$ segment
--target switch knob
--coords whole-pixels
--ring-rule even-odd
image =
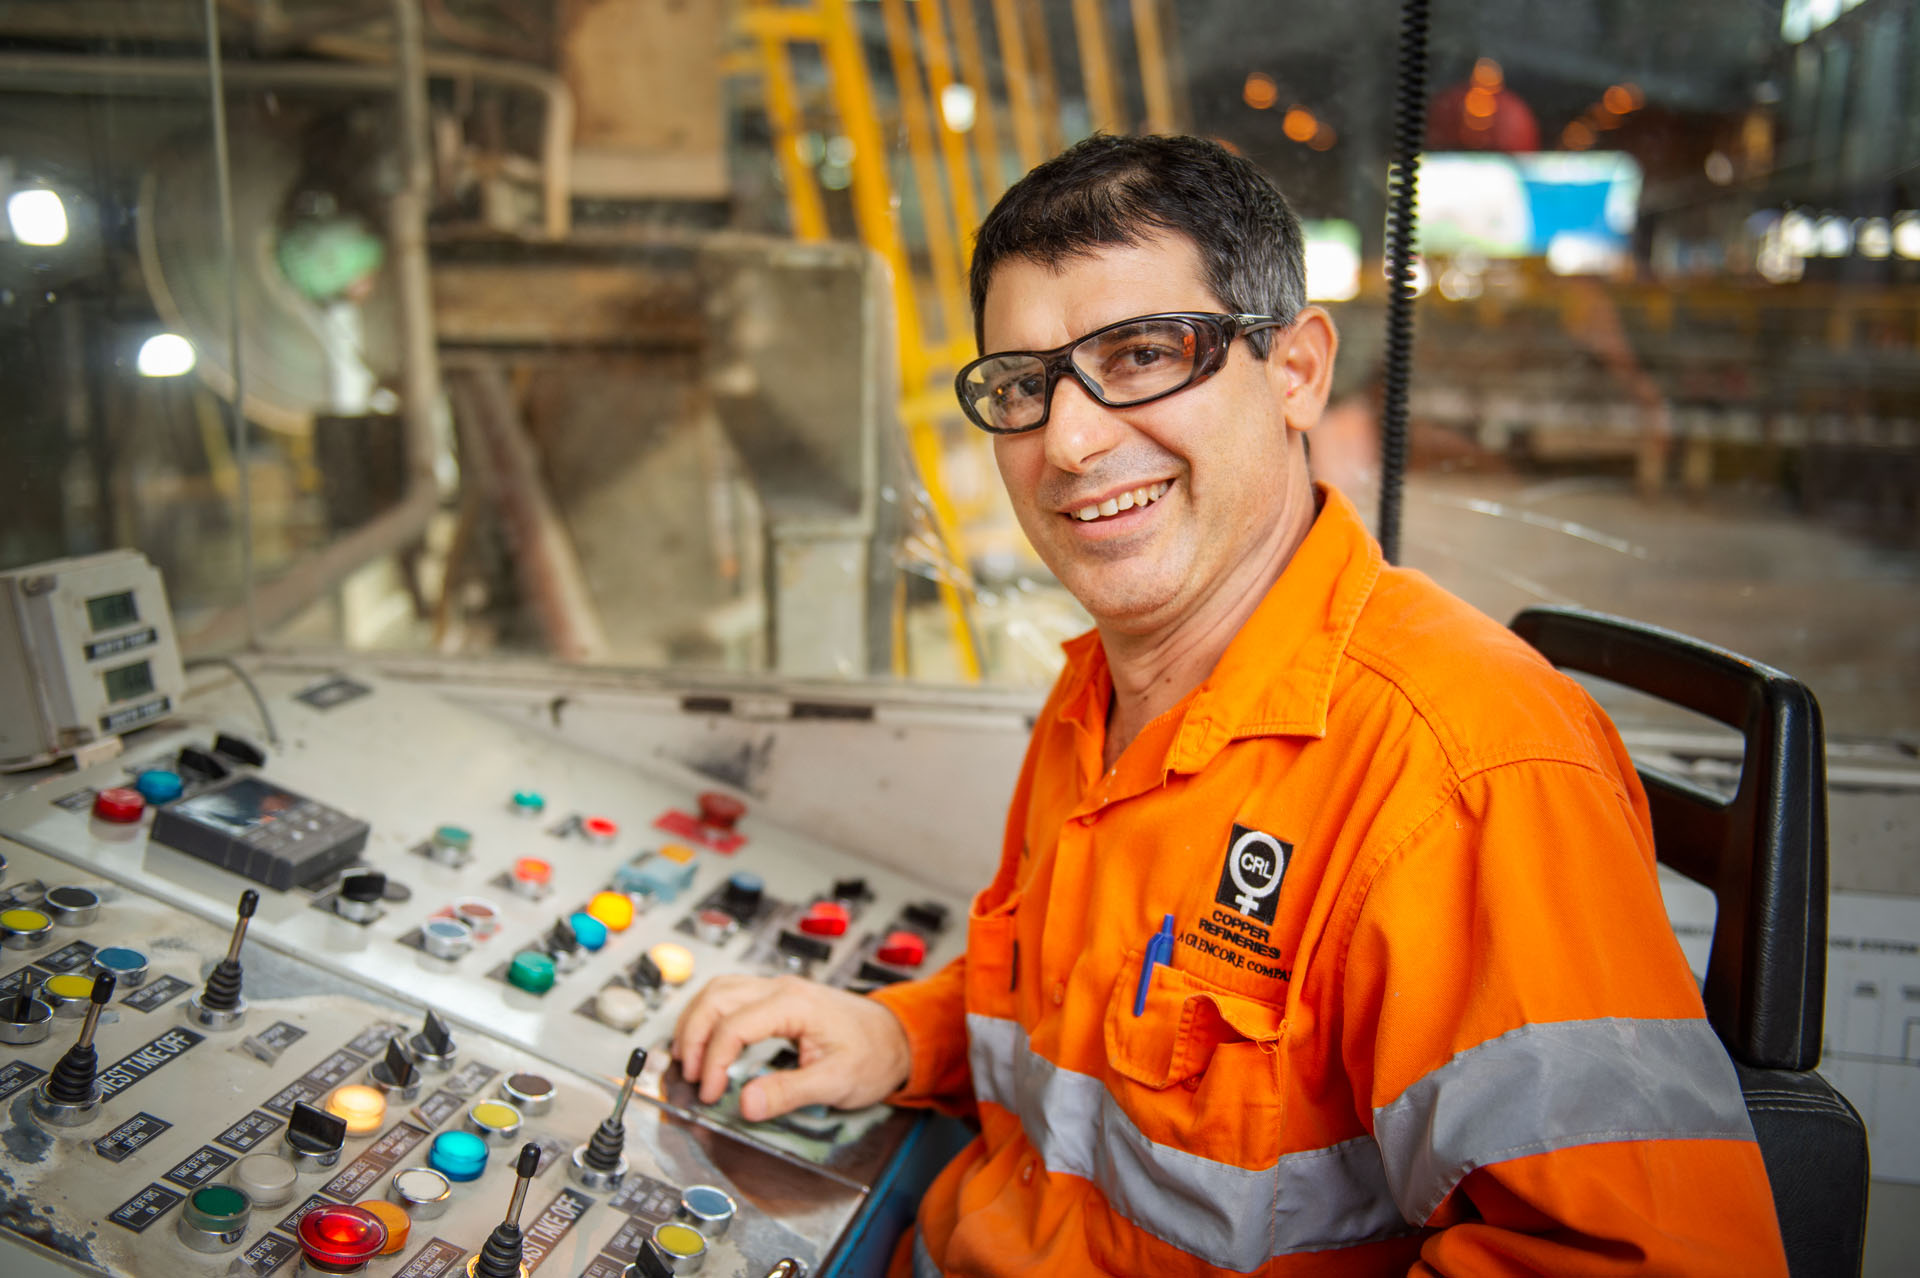
[[[380,916],[388,882],[386,874],[370,870],[348,874],[341,879],[338,891],[333,901],[334,911],[342,917],[358,923],[370,923]]]
[[[0,1043],[16,1046],[31,1045],[45,1040],[50,1034],[53,1009],[30,991],[23,989],[16,993],[0,997]]]
[[[373,1063],[369,1070],[369,1076],[374,1085],[390,1097],[408,1103],[417,1097],[421,1089],[421,1075],[411,1057],[401,1044],[398,1037],[388,1040],[383,1057]]]
[[[297,1102],[290,1116],[283,1143],[288,1159],[301,1171],[334,1167],[339,1160],[348,1131],[347,1121],[304,1102]]]
[[[408,1049],[415,1063],[424,1069],[438,1072],[450,1069],[457,1057],[458,1049],[449,1029],[433,1011],[429,1010],[424,1017],[421,1030],[409,1038]]]

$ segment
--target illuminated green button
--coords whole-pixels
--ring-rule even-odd
[[[238,1246],[247,1230],[252,1203],[246,1193],[229,1185],[217,1184],[200,1187],[189,1196],[177,1226],[179,1236],[191,1249],[205,1253],[216,1253]]]
[[[517,953],[511,961],[507,974],[509,983],[530,993],[543,994],[552,988],[555,982],[555,963],[548,954],[529,950]]]
[[[465,851],[471,850],[472,833],[461,827],[450,825],[441,825],[433,832],[433,841],[440,846]]]
[[[537,817],[545,811],[546,803],[543,795],[534,790],[518,790],[512,795],[511,804],[512,810],[518,815],[529,817]]]

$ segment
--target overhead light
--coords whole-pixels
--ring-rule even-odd
[[[1277,103],[1278,89],[1276,81],[1269,75],[1256,71],[1248,74],[1243,84],[1243,101],[1250,109],[1263,110],[1272,108]]]
[[[136,362],[139,373],[148,377],[173,377],[182,375],[192,370],[196,361],[194,349],[187,339],[175,333],[163,332],[148,338],[141,347]]]
[[[1873,260],[1885,259],[1890,255],[1892,248],[1891,229],[1887,219],[1877,217],[1864,220],[1856,224],[1855,245],[1859,255]]]
[[[7,200],[8,221],[14,238],[23,244],[49,247],[63,244],[68,237],[68,220],[64,206],[57,192],[42,188],[31,188],[15,191]]]
[[[1845,257],[1851,252],[1853,245],[1853,234],[1851,224],[1847,219],[1831,214],[1820,219],[1816,225],[1816,235],[1820,255],[1828,257]]]
[[[1905,214],[1893,224],[1891,239],[1893,251],[1902,257],[1911,260],[1920,259],[1920,216]]]
[[[950,83],[940,91],[940,107],[943,120],[950,130],[957,133],[966,133],[974,126],[977,112],[977,102],[974,90],[968,84]]]

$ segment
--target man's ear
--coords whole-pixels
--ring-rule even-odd
[[[1268,375],[1289,429],[1305,432],[1319,421],[1330,392],[1332,373],[1339,342],[1337,330],[1328,312],[1317,306],[1305,306],[1288,329],[1277,331],[1267,362]]]

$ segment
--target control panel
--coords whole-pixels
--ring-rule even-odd
[[[667,1059],[677,1015],[704,979],[725,972],[798,973],[858,991],[925,973],[961,951],[965,907],[901,875],[758,819],[742,796],[666,763],[645,771],[524,731],[405,683],[268,669],[258,687],[282,745],[243,729],[257,710],[236,684],[188,699],[190,717],[142,733],[118,760],[44,777],[0,800],[0,833],[19,841],[0,891],[0,953],[22,964],[0,975],[0,1091],[11,1078],[14,1132],[46,1154],[13,1182],[0,1227],[85,1267],[126,1274],[212,1272],[187,1257],[226,1247],[262,1276],[295,1259],[316,1272],[348,1272],[307,1244],[370,1247],[376,1219],[388,1229],[369,1271],[426,1278],[479,1262],[493,1229],[558,1240],[527,1267],[606,1278],[620,1267],[752,1275],[829,1267],[923,1122],[907,1112],[812,1109],[760,1124],[739,1116],[738,1084],[795,1062],[788,1044],[761,1043],[737,1064],[728,1094],[705,1107]],[[86,1091],[76,1077],[46,1095],[85,1032],[111,1080],[135,1070],[143,1086],[110,1083],[94,1110],[60,1110]],[[164,1265],[114,1213],[123,1206],[186,1249]],[[116,1162],[90,1144],[127,1124],[138,1151]],[[481,1277],[513,1278],[499,1255]]]

